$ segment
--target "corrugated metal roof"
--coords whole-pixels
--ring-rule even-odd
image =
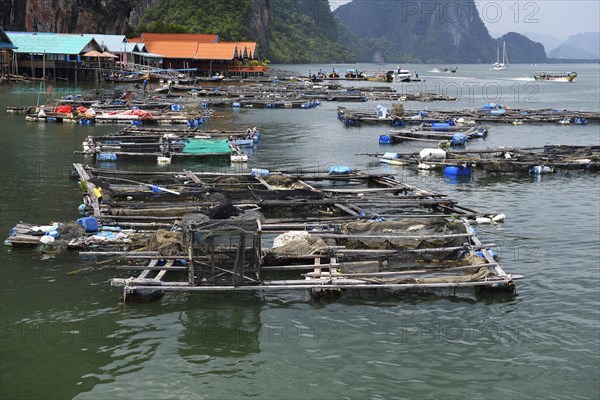
[[[142,41],[144,41],[148,45],[149,42],[156,41],[188,41],[200,43],[214,43],[218,42],[218,34],[189,34],[167,33],[143,33],[141,36]]]
[[[133,54],[146,57],[147,58],[164,58],[164,56],[160,54],[151,53],[147,52],[141,52],[135,51],[131,53]]]
[[[84,34],[84,36],[89,36],[95,39],[99,45],[107,47],[108,51],[115,52],[123,52],[124,45],[127,40],[125,35],[116,35],[94,34]]]
[[[90,44],[91,49],[102,51],[102,49],[94,39],[87,35],[77,34],[59,34],[39,32],[35,33],[25,32],[6,32],[11,41],[19,48],[14,51],[18,53],[51,54],[61,54],[72,55],[82,53]]]
[[[16,47],[11,41],[10,39],[2,28],[0,28],[0,49],[15,49]]]
[[[140,43],[125,43],[124,50],[124,51],[129,53],[138,52],[140,51],[139,44]],[[123,51],[122,49],[121,51]]]

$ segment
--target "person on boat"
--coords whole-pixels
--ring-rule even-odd
[[[143,82],[143,91],[146,91],[147,83],[148,85],[148,80],[146,79],[144,79]]]

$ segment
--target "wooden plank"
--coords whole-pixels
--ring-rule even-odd
[[[91,178],[90,177],[87,173],[81,163],[75,163],[73,164],[78,174],[82,180],[87,181]]]
[[[275,191],[278,189],[273,186],[269,184],[265,181],[263,177],[259,176],[255,176],[256,181],[257,180],[269,190]]]
[[[168,260],[164,266],[162,267],[163,269],[158,273],[154,279],[158,281],[160,281],[163,277],[173,266],[174,260]]]
[[[194,183],[202,185],[203,183],[192,171],[188,170],[184,170],[185,173],[187,177],[191,179]]]
[[[338,203],[336,203],[333,205],[345,212],[353,216],[358,216],[359,214],[359,213],[345,206]]]
[[[154,267],[146,266],[137,266],[119,265],[121,266],[116,266],[116,269],[121,270],[153,270],[164,271],[164,266],[158,266]],[[171,271],[187,271],[189,267],[181,266],[173,266],[168,269]]]
[[[143,271],[140,274],[137,279],[143,279],[147,278],[151,271],[151,269],[147,269]],[[151,267],[156,267],[159,260],[158,259],[154,259],[149,262],[148,267],[153,268]]]

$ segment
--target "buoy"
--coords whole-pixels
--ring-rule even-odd
[[[51,244],[55,242],[55,238],[51,236],[47,235],[43,235],[39,240],[41,243],[46,244]]]
[[[157,163],[162,165],[166,165],[171,164],[172,159],[171,156],[157,156]]]
[[[535,166],[529,170],[529,173],[532,174],[536,174],[541,175],[554,172],[554,169],[550,167],[543,165],[541,166]]]
[[[446,158],[446,151],[436,148],[426,148],[422,150],[421,150],[419,154],[420,158],[423,160],[444,159]]]
[[[238,154],[232,154],[230,157],[230,161],[233,162],[246,162],[248,161],[248,157],[246,154],[242,154],[236,155]]]
[[[382,144],[391,144],[393,141],[391,137],[392,136],[387,135],[383,134],[385,135],[380,135],[379,139],[379,143]]]
[[[425,170],[435,169],[436,167],[435,165],[431,164],[423,163],[419,163],[417,167],[418,169]]]
[[[495,222],[504,222],[505,218],[505,215],[501,213],[502,214],[498,214],[492,217],[492,221]]]

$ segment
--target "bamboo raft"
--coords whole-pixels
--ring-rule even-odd
[[[455,169],[459,167],[461,175],[470,175],[472,170],[478,170],[490,173],[523,173],[537,175],[546,174],[561,171],[600,171],[600,146],[585,146],[547,145],[543,147],[517,148],[507,147],[479,150],[449,151],[443,151],[439,149],[425,149],[418,153],[400,153],[368,154],[370,156],[379,158],[380,162],[393,165],[406,165],[429,170],[438,170],[446,173],[446,167],[452,168],[452,173],[456,173]],[[440,157],[431,157],[433,153],[438,154]]]
[[[462,124],[473,125],[479,123],[506,123],[517,125],[532,123],[536,124],[549,123],[568,125],[584,125],[588,123],[600,123],[600,112],[592,111],[557,110],[549,108],[543,109],[499,109],[495,110],[481,109],[449,110],[445,111],[439,110],[420,111],[416,110],[405,110],[402,106],[395,113],[396,104],[389,115],[379,117],[376,110],[364,109],[350,110],[344,107],[338,107],[338,119],[348,126],[359,126],[363,124],[373,125],[378,124],[390,125],[395,127],[399,127],[422,124],[445,123],[452,121]],[[495,115],[494,111],[503,111]]]
[[[353,291],[395,292],[402,291],[430,292],[457,295],[465,291],[488,290],[515,293],[515,280],[523,277],[505,273],[494,257],[493,244],[480,242],[470,224],[481,217],[498,218],[460,206],[445,196],[410,187],[385,174],[370,174],[337,168],[328,171],[302,170],[274,173],[257,170],[249,174],[218,174],[214,173],[121,171],[97,169],[74,164],[83,193],[84,205],[80,209],[90,214],[81,225],[92,229],[66,243],[69,248],[81,249],[81,256],[110,257],[105,261],[121,271],[138,271],[139,275],[112,279],[111,284],[122,288],[124,299],[155,298],[168,291],[217,291],[308,290],[315,296]],[[15,245],[26,242],[28,225],[20,223],[7,240]]]
[[[255,128],[242,131],[199,131],[195,129],[182,130],[159,128],[145,128],[131,127],[103,136],[88,136],[82,145],[82,151],[75,152],[88,155],[93,155],[97,161],[116,161],[124,157],[155,157],[159,163],[170,163],[172,157],[179,158],[188,158],[229,157],[231,161],[245,162],[249,159],[241,149],[245,148],[256,148],[260,140],[260,132]],[[191,141],[203,141],[209,145],[214,141],[227,141],[229,145],[226,151],[221,150],[217,152],[202,151],[186,152],[188,145]]]
[[[103,263],[113,265],[117,271],[138,271],[140,275],[112,278],[111,285],[121,287],[124,300],[156,298],[169,291],[227,291],[308,290],[314,296],[337,294],[348,291],[391,292],[411,291],[454,295],[485,290],[515,293],[515,280],[523,277],[505,273],[495,258],[492,243],[481,243],[470,224],[484,217],[500,220],[499,215],[485,214],[461,206],[445,196],[418,189],[400,182],[385,174],[366,174],[341,168],[328,171],[298,170],[281,173],[220,174],[214,173],[121,171],[96,169],[75,164],[85,204],[80,209],[90,215],[82,224],[38,226],[20,223],[14,228],[6,242],[16,245],[32,244],[55,233],[45,246],[70,234],[66,247],[80,250],[81,256],[108,257]],[[73,225],[85,227],[78,235],[73,235]]]

